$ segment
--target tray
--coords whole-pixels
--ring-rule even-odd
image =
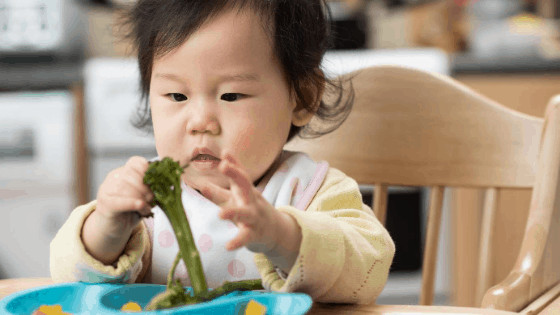
[[[165,290],[165,285],[149,284],[94,284],[78,282],[72,282],[39,287],[12,294],[0,300],[0,314],[30,314],[42,305],[61,305],[63,311],[73,314],[128,314],[119,310],[127,302],[137,302],[143,309],[153,296]],[[266,306],[267,310],[266,314],[291,315],[305,314],[311,308],[312,302],[310,296],[302,293],[283,293],[256,291],[236,291],[210,301],[202,303],[165,310],[137,312],[133,314],[186,314],[190,315],[199,314],[243,314],[245,307],[250,300],[254,300]],[[189,287],[185,288],[190,291]]]

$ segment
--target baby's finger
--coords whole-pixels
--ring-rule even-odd
[[[125,166],[129,167],[129,168],[134,170],[140,175],[143,177],[144,173],[145,173],[149,166],[149,162],[144,158],[139,156],[133,156],[126,162]]]
[[[253,184],[249,179],[247,174],[238,166],[233,164],[227,160],[222,160],[221,167],[222,173],[230,178],[231,186],[231,190],[235,197],[238,198],[238,201],[244,204],[250,203],[252,200],[252,192]]]
[[[247,211],[243,208],[229,207],[223,207],[219,213],[219,217],[224,220],[229,220],[237,224],[241,223],[247,225],[252,225],[254,222],[254,217]]]
[[[235,238],[229,241],[226,245],[226,250],[231,251],[231,250],[235,250],[244,246],[249,243],[251,235],[250,230],[244,226],[242,224],[239,228],[239,231]]]
[[[137,180],[136,175],[132,173],[128,172],[120,172],[118,179],[113,181],[104,188],[101,195],[105,195],[113,197],[119,197],[140,198],[149,203],[153,200],[153,195],[149,188]]]
[[[152,201],[154,196],[152,192],[147,185],[143,183],[142,178],[139,177],[138,174],[134,173],[130,173],[129,176],[126,176],[122,179],[128,184],[135,190],[136,194],[142,195],[144,199],[148,202]]]
[[[203,187],[199,188],[201,192],[205,197],[211,201],[216,204],[220,204],[224,203],[230,199],[231,197],[231,193],[230,191],[212,183],[206,183]]]
[[[241,166],[241,165],[237,159],[232,155],[229,152],[225,151],[223,155],[223,159],[224,159],[237,166]]]
[[[151,214],[151,208],[149,204],[144,200],[140,198],[120,196],[115,196],[107,195],[97,202],[103,202],[108,208],[118,212],[133,211],[137,211],[143,216]]]

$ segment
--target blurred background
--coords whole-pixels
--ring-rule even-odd
[[[0,211],[3,215],[0,225],[0,278],[49,276],[48,265],[49,243],[72,209],[95,198],[98,186],[110,170],[121,165],[132,155],[157,156],[151,136],[133,128],[131,123],[139,103],[138,72],[133,50],[117,25],[120,11],[132,0],[0,0]],[[325,58],[324,67],[328,75],[337,75],[365,66],[381,64],[399,64],[449,75],[485,95],[509,107],[530,115],[542,116],[548,99],[560,91],[560,0],[328,0],[332,15],[332,25],[336,35],[332,49]],[[389,196],[387,226],[397,245],[397,252],[388,283],[378,303],[417,304],[420,287],[424,223],[426,219],[425,190],[421,188],[391,187]],[[466,274],[472,274],[474,248],[467,248],[467,240],[475,236],[479,214],[462,217],[455,215],[463,205],[446,194],[435,296],[435,304],[473,305],[474,286]],[[527,195],[512,194],[501,206],[511,212],[528,202]],[[518,220],[509,220],[505,228],[524,228],[523,213]],[[362,186],[365,201],[373,197],[371,187]],[[508,266],[495,270],[497,277],[504,277]],[[450,268],[450,261],[455,261],[456,270]]]

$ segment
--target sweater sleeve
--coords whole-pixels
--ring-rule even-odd
[[[141,279],[146,272],[148,260],[143,257],[150,253],[150,243],[144,223],[138,225],[134,230],[122,254],[113,265],[106,265],[91,256],[86,250],[81,238],[82,227],[86,219],[96,208],[96,200],[73,210],[68,219],[59,230],[50,244],[50,273],[54,282],[67,282],[78,281],[96,283],[131,283]]]
[[[302,211],[290,206],[281,207],[277,209],[289,214],[297,221],[302,231],[302,241],[299,254],[294,265],[285,279],[279,275],[272,263],[262,254],[255,255],[255,261],[263,279],[263,285],[269,289],[282,292],[304,292],[312,296],[313,300],[320,302],[369,304],[375,301],[385,285],[395,250],[394,244],[387,231],[377,219],[370,208],[363,204],[357,183],[339,171],[331,168],[322,186],[306,211]]]

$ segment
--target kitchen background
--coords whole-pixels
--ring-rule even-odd
[[[110,170],[121,165],[132,155],[155,156],[153,138],[131,127],[139,100],[138,72],[131,47],[121,37],[117,26],[119,10],[131,0],[0,0],[0,211],[3,215],[0,225],[0,278],[49,276],[48,265],[49,243],[72,209],[95,198],[98,186]],[[328,2],[333,16],[333,27],[337,36],[323,64],[328,75],[336,75],[375,64],[399,64],[449,75],[507,106],[531,115],[542,116],[546,103],[551,96],[560,92],[560,0],[341,0]],[[390,187],[387,226],[397,245],[397,252],[388,283],[377,303],[417,304],[420,287],[424,223],[426,219],[426,192],[423,188]],[[476,234],[464,222],[477,222],[477,215],[464,221],[457,215],[459,206],[452,197],[452,191],[447,191],[439,251],[435,304],[467,305],[473,301],[460,300],[458,292],[467,288],[470,280],[461,276],[472,267],[465,254],[450,249]],[[364,200],[373,198],[371,187],[362,186]],[[463,262],[459,271],[450,269],[451,260]],[[520,198],[507,199],[519,203]]]

